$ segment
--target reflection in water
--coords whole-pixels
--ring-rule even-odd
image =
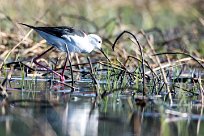
[[[24,100],[10,101],[8,106],[6,107],[1,103],[1,115],[2,119],[0,121],[0,135],[7,135],[20,134],[25,136],[29,135],[56,136],[54,135],[65,136],[69,135],[78,136],[83,136],[87,135],[94,136],[98,135],[98,109],[92,109],[92,99],[88,98],[84,99],[75,97],[67,97],[67,100],[62,103],[54,101],[29,100],[29,99]],[[63,98],[59,99],[62,100]]]
[[[144,108],[137,106],[133,103],[133,107],[130,106],[126,98],[117,99],[109,97],[108,101],[104,100],[100,102],[100,106],[94,107],[95,102],[93,102],[93,98],[87,97],[82,97],[70,96],[70,94],[57,94],[49,93],[47,94],[37,94],[36,99],[22,99],[22,94],[16,94],[15,99],[19,98],[22,100],[10,100],[2,99],[0,104],[1,108],[0,115],[0,135],[11,136],[15,135],[28,136],[88,136],[112,136],[119,135],[130,136],[134,135],[139,136],[149,136],[151,135],[156,136],[169,135],[173,136],[182,135],[196,135],[196,130],[200,127],[198,135],[204,134],[204,124],[202,116],[199,116],[201,109],[197,108],[191,109],[192,114],[197,115],[190,118],[177,116],[168,113],[161,109],[162,105],[158,106],[148,102]],[[174,110],[181,109],[180,107]],[[44,99],[42,101],[38,98]]]
[[[64,127],[65,125],[64,130],[65,134],[68,134],[76,136],[84,136],[88,134],[90,135],[97,136],[98,130],[97,132],[98,124],[98,111],[96,108],[90,115],[91,110],[91,106],[92,106],[90,102],[85,102],[76,100],[76,101],[69,103],[68,102],[66,106],[66,110],[64,113],[63,117]]]
[[[131,129],[133,134],[140,136],[145,135],[160,136],[161,128],[160,130],[161,125],[160,118],[158,117],[152,116],[148,116],[144,117],[143,113],[137,111],[133,113],[131,118],[130,125]]]

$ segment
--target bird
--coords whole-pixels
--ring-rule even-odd
[[[41,27],[33,26],[23,23],[18,23],[20,24],[28,27],[36,31],[40,36],[46,40],[47,44],[51,46],[51,48],[50,48],[38,56],[33,59],[33,62],[41,67],[42,67],[55,74],[60,77],[60,81],[63,82],[65,82],[65,78],[64,74],[66,67],[67,61],[69,61],[71,73],[72,83],[72,87],[73,85],[73,73],[71,65],[71,61],[69,55],[71,52],[80,53],[90,53],[92,50],[97,49],[99,49],[104,55],[104,53],[101,48],[102,44],[102,38],[99,36],[95,34],[87,34],[82,30],[77,29],[72,27],[66,26],[53,26],[49,27],[45,26]],[[66,52],[66,58],[63,69],[61,73],[59,73],[37,62],[37,60],[47,53],[48,52],[54,48],[58,48],[57,49],[62,52]]]

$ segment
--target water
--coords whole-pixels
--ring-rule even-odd
[[[83,87],[73,94],[61,91],[60,92],[50,91],[46,85],[42,85],[38,83],[38,86],[35,91],[19,91],[9,91],[10,95],[8,99],[1,99],[0,106],[0,135],[5,136],[13,136],[17,135],[26,136],[57,136],[55,135],[64,136],[113,136],[117,135],[132,136],[160,136],[167,135],[172,136],[183,135],[187,136],[204,135],[204,124],[203,107],[199,101],[194,101],[195,98],[189,98],[187,102],[182,103],[175,98],[172,106],[167,101],[165,102],[162,96],[153,97],[146,99],[143,101],[139,95],[137,97],[137,101],[130,95],[122,95],[119,93],[112,94],[102,99],[97,99],[93,94],[93,88]],[[45,91],[36,91],[41,87]]]

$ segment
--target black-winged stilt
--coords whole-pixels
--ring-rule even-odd
[[[70,68],[72,75],[72,81],[73,81],[73,74],[71,66],[71,62],[69,57],[69,53],[71,52],[84,53],[89,53],[95,48],[101,50],[102,40],[98,35],[94,34],[88,34],[88,35],[82,31],[77,29],[75,29],[72,27],[61,26],[55,27],[37,27],[21,23],[19,24],[24,25],[33,29],[43,38],[47,41],[48,44],[52,46],[52,47],[47,50],[40,55],[33,59],[33,62],[38,65],[52,72],[60,77],[60,81],[63,82],[65,81],[64,72],[66,68],[66,66],[67,60],[68,60],[70,64]],[[61,51],[68,53],[67,54],[67,55],[62,72],[61,73],[61,74],[37,62],[37,60],[52,49],[55,47]],[[72,82],[72,86],[73,86],[73,82]]]

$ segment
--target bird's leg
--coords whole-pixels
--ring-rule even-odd
[[[70,69],[71,76],[72,82],[72,86],[73,88],[74,84],[73,71],[70,57],[70,53],[67,45],[66,46],[67,54],[64,66],[62,73],[63,76],[64,74],[64,72],[66,68],[67,59],[69,61]],[[72,91],[73,91],[73,90],[72,89]]]
[[[50,71],[60,77],[61,82],[64,82],[65,78],[64,79],[64,74],[63,76],[55,71],[51,69],[50,68],[43,65],[37,62],[37,60],[47,53],[48,52],[54,48],[53,46],[47,50],[40,55],[33,59],[33,62],[41,67],[42,67]]]
[[[64,73],[66,68],[67,61],[69,57],[68,53],[67,52],[66,57],[64,64],[63,69],[61,73],[62,77],[64,77]]]
[[[73,71],[70,57],[68,54],[68,59],[70,67],[71,76],[72,82],[72,86],[73,88],[74,84]]]

